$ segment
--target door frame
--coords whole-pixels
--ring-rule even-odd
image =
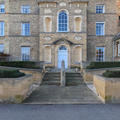
[[[65,56],[66,54],[67,56],[64,57],[67,59],[66,61],[64,58],[65,62],[65,69],[69,68],[68,67],[68,51],[67,47],[64,45],[62,45],[58,48],[58,54],[57,58],[58,56],[57,62],[58,62],[58,67],[57,65],[58,69],[61,69],[61,65],[60,67],[59,64],[60,66],[62,62],[63,61],[60,61],[61,63],[59,63],[59,59],[60,55],[59,57],[61,51],[61,55],[63,51],[64,52],[65,52]],[[62,47],[63,46],[67,49],[65,50],[60,50],[60,47]],[[66,62],[67,62],[67,63],[66,64]],[[63,53],[63,54],[64,54],[64,53]]]

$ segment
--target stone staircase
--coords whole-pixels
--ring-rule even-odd
[[[78,85],[85,84],[81,74],[78,72],[66,72],[66,86],[77,86]],[[43,80],[42,85],[55,85],[59,86],[60,84],[60,72],[47,72],[44,77]]]
[[[60,85],[60,72],[47,72],[44,77],[43,80],[42,84],[45,85]]]
[[[83,84],[85,84],[83,78],[81,74],[76,72],[67,72],[66,75],[66,85],[69,86],[75,86]]]

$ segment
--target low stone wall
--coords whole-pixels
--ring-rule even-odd
[[[18,78],[0,78],[0,102],[15,103],[20,103],[32,93],[42,82],[43,76],[44,78],[45,71],[37,69],[32,69],[20,68],[10,67],[6,67],[0,66],[1,69],[17,69],[26,74],[26,76]]]
[[[93,82],[94,75],[101,74],[105,72],[107,70],[120,70],[120,68],[103,68],[101,69],[83,69],[82,74],[83,72],[83,77],[85,82]]]
[[[102,100],[106,103],[120,103],[120,78],[106,78],[101,75],[94,75],[94,85],[98,94]]]
[[[33,86],[33,76],[31,75],[25,75],[24,77],[16,78],[0,78],[0,102],[11,103],[20,103],[31,93],[33,89],[32,84]]]

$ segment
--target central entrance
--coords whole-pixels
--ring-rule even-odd
[[[65,67],[67,70],[68,66],[68,51],[66,47],[62,45],[58,50],[58,68],[61,69],[61,64],[63,60],[65,63]]]

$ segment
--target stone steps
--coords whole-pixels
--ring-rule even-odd
[[[46,73],[43,79],[43,80],[42,84],[45,85],[58,85],[56,86],[60,85],[60,72],[50,72]]]
[[[85,84],[81,74],[79,73],[72,73],[68,72],[70,73],[66,73],[66,85],[69,86],[76,86],[81,84]]]

